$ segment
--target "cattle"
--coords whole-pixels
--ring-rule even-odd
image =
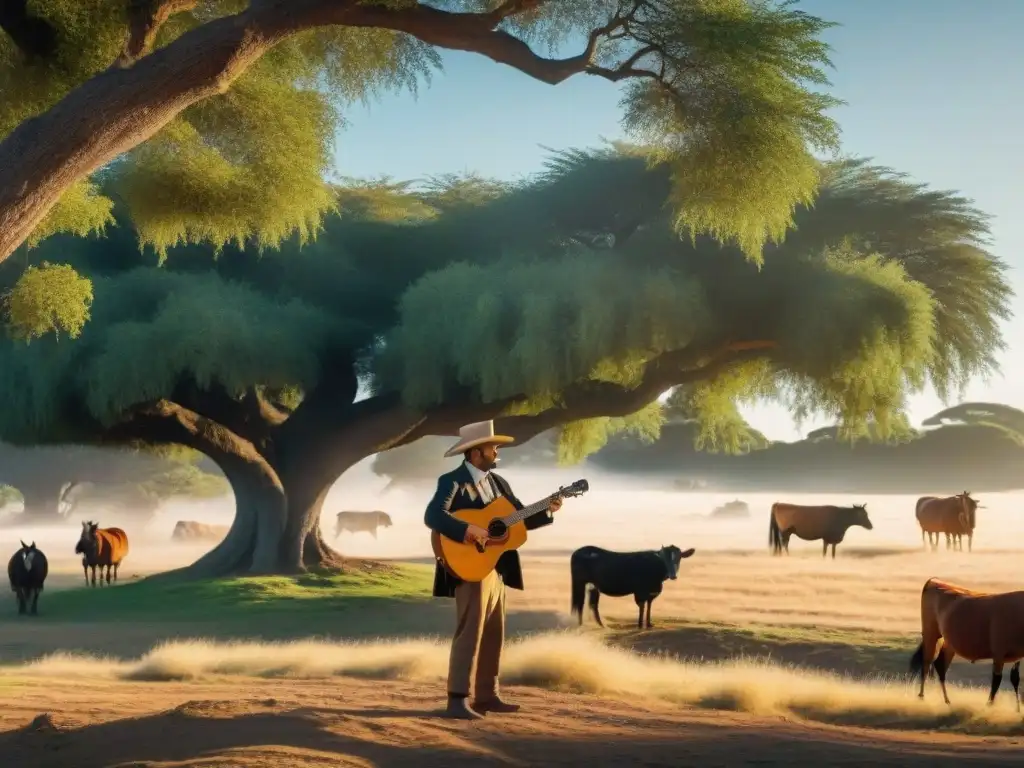
[[[363,532],[369,532],[376,540],[378,527],[387,528],[392,526],[392,521],[389,515],[382,511],[342,511],[337,513],[335,531],[336,539],[344,530],[352,533]]]
[[[34,541],[27,545],[21,540],[21,547],[10,559],[8,565],[8,573],[11,589],[16,594],[19,616],[29,612],[33,615],[38,615],[38,601],[48,574],[48,561],[44,553],[37,548]]]
[[[970,491],[964,491],[960,494],[948,497],[925,496],[918,499],[915,509],[915,515],[921,528],[922,542],[926,548],[930,545],[934,552],[938,547],[940,533],[945,535],[947,549],[962,549],[962,537],[966,534],[968,541],[968,551],[972,549],[978,502],[970,496]]]
[[[98,523],[89,521],[83,523],[81,536],[75,548],[75,553],[83,555],[82,563],[87,586],[89,582],[89,570],[92,570],[92,587],[97,586],[96,577],[97,566],[100,570],[100,584],[103,584],[103,569],[106,569],[106,582],[109,586],[113,573],[113,581],[117,580],[119,566],[129,551],[128,537],[122,529],[114,527],[103,529],[99,528]]]
[[[227,535],[230,527],[226,525],[207,524],[203,522],[179,520],[175,526],[171,537],[173,541],[184,542],[196,541],[219,542]]]
[[[630,552],[614,552],[594,546],[584,546],[573,552],[570,559],[571,579],[571,612],[578,617],[578,623],[582,626],[585,589],[590,584],[589,606],[598,625],[604,627],[598,608],[600,594],[617,597],[633,595],[639,611],[637,628],[643,628],[646,605],[646,628],[651,629],[651,607],[654,599],[661,594],[664,580],[677,578],[681,560],[691,557],[696,551],[692,548],[683,551],[672,544],[657,550]]]
[[[924,688],[929,666],[933,665],[938,677],[945,703],[950,704],[945,682],[950,664],[957,655],[973,663],[979,660],[992,660],[992,676],[988,703],[992,704],[1001,684],[1004,664],[1012,662],[1010,677],[1019,713],[1020,660],[1024,659],[1024,591],[997,593],[978,592],[931,577],[924,585],[921,596],[922,641],[910,661],[911,675],[920,675],[919,697],[924,698]]]
[[[873,527],[864,504],[842,507],[829,505],[817,506],[805,506],[778,502],[772,505],[770,514],[769,543],[774,555],[789,554],[789,540],[792,534],[805,541],[823,540],[822,557],[826,556],[829,545],[832,549],[832,559],[836,557],[836,545],[842,542],[849,527],[859,526],[871,531]]]

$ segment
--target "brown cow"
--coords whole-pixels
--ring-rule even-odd
[[[997,593],[982,593],[932,578],[925,583],[921,596],[922,642],[911,658],[910,672],[921,677],[919,697],[923,698],[925,681],[930,663],[936,671],[945,702],[950,705],[945,683],[947,670],[957,654],[972,663],[979,660],[992,660],[992,677],[988,704],[992,704],[1001,684],[1004,665],[1013,662],[1010,679],[1019,713],[1020,662],[1024,657],[1024,591]]]
[[[369,532],[376,540],[378,527],[391,527],[392,521],[389,515],[382,511],[342,511],[337,514],[335,534],[336,539],[344,531],[353,532]]]
[[[932,551],[937,549],[939,541],[939,534],[945,534],[947,549],[962,549],[962,538],[965,534],[968,539],[968,550],[972,551],[973,537],[976,521],[977,500],[971,498],[969,490],[957,495],[943,498],[931,496],[922,497],[916,502],[915,514],[921,528],[923,545],[927,548],[930,544]]]
[[[795,534],[798,538],[808,541],[823,540],[823,557],[827,555],[828,546],[832,546],[832,559],[836,557],[836,545],[842,542],[849,527],[856,525],[872,531],[873,526],[868,516],[865,504],[842,507],[829,505],[819,506],[804,506],[777,502],[772,505],[770,516],[769,543],[773,551],[773,555],[789,554],[788,546],[790,537]]]
[[[200,541],[219,542],[226,536],[229,530],[229,526],[203,523],[195,521],[180,521],[176,523],[171,539],[175,541]]]
[[[116,581],[119,566],[129,551],[128,539],[124,530],[114,527],[101,530],[96,522],[84,522],[81,536],[74,551],[83,555],[82,563],[87,586],[89,582],[89,568],[92,570],[92,586],[96,587],[96,568],[100,567],[101,585],[103,581],[103,569],[106,568],[106,583],[111,584],[111,571],[113,571],[113,580]]]

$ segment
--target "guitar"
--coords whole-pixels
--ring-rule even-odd
[[[488,531],[489,536],[486,542],[464,543],[443,536],[432,531],[431,544],[436,558],[448,572],[466,582],[480,582],[493,571],[501,555],[522,546],[527,540],[526,518],[546,510],[554,499],[580,496],[589,490],[588,480],[581,479],[549,496],[518,511],[506,497],[500,496],[481,509],[468,509],[450,512],[454,517],[469,524],[476,525]]]

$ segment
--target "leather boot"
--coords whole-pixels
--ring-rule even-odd
[[[476,712],[483,713],[493,712],[494,713],[513,713],[517,712],[521,709],[520,705],[505,702],[498,697],[494,696],[486,699],[474,701],[472,707]]]
[[[473,720],[482,719],[482,715],[475,711],[469,706],[468,697],[462,696],[449,696],[446,709],[443,716],[452,719]]]

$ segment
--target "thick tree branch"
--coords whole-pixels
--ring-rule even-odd
[[[564,393],[562,404],[535,415],[502,417],[497,419],[496,430],[514,437],[520,444],[541,433],[572,421],[602,417],[625,417],[644,408],[674,386],[709,380],[737,364],[763,358],[776,345],[769,341],[750,341],[730,344],[713,354],[704,356],[695,366],[693,353],[686,350],[664,354],[648,365],[642,380],[636,387],[628,388],[605,382],[584,382]]]
[[[153,444],[179,444],[196,450],[208,456],[219,465],[236,463],[241,461],[259,464],[267,464],[255,445],[218,422],[170,400],[163,399],[136,407],[124,421],[108,430],[105,436],[106,440],[112,442],[138,441]]]
[[[190,378],[179,383],[171,395],[171,400],[185,408],[221,425],[229,431],[254,444],[266,455],[272,431],[279,421],[272,412],[264,410],[256,394],[248,392],[240,398],[233,396],[221,385],[216,383],[204,388],[200,387]]]
[[[510,405],[525,398],[519,397],[488,403],[452,403],[430,411],[424,420],[391,447],[406,444],[428,435],[455,435],[460,426],[478,420],[496,419],[496,430],[514,437],[521,443],[543,432],[571,421],[605,416],[620,417],[629,415],[643,408],[673,386],[706,380],[739,363],[762,358],[777,344],[767,339],[727,343],[711,353],[690,348],[665,353],[648,364],[641,382],[631,389],[609,382],[583,381],[562,392],[562,404],[536,415],[500,417],[501,413]]]
[[[453,13],[421,5],[398,9],[360,3],[355,0],[252,0],[245,12],[207,22],[126,67],[111,67],[74,89],[47,111],[22,123],[0,143],[0,261],[4,260],[28,237],[68,187],[154,135],[184,109],[224,90],[271,47],[292,34],[320,26],[337,25],[380,28],[403,32],[438,47],[478,53],[548,84],[558,84],[576,73],[589,72],[611,79],[608,70],[592,69],[592,61],[601,39],[625,26],[630,15],[612,18],[606,25],[593,30],[582,53],[565,59],[550,59],[536,55],[524,41],[494,27],[511,14],[534,9],[544,0],[510,0],[489,13]],[[155,0],[145,6],[155,12],[135,25],[128,41],[133,50],[144,50],[158,27],[159,15],[181,5],[177,2]]]
[[[129,66],[142,56],[150,52],[161,28],[173,15],[194,9],[199,0],[128,0],[128,31],[124,49],[116,63],[121,66]]]

